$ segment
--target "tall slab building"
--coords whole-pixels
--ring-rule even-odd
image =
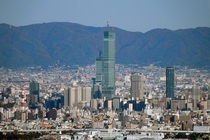
[[[30,99],[29,104],[31,105],[37,103],[35,102],[39,102],[39,93],[40,95],[39,83],[35,81],[31,81],[33,82],[30,82],[29,87],[30,94],[29,95]]]
[[[136,100],[143,100],[144,90],[144,76],[142,74],[134,72],[133,74],[132,72],[131,79],[131,97]]]
[[[166,70],[166,98],[174,98],[174,68],[172,67],[167,67]]]
[[[91,87],[67,87],[69,88],[65,88],[64,91],[64,107],[70,107],[77,106],[78,103],[82,101],[85,101],[90,102],[91,96]]]
[[[102,96],[105,96],[107,100],[108,99],[111,99],[115,92],[115,50],[116,46],[115,41],[116,35],[114,31],[112,30],[107,30],[109,31],[104,31],[104,52],[102,68],[103,75],[102,80]]]
[[[193,104],[193,109],[197,109],[198,108],[198,104],[200,101],[200,94],[201,96],[200,91],[200,87],[199,87],[195,85],[192,87],[192,104],[193,102],[192,106]]]
[[[103,56],[102,58],[99,54],[99,57],[96,58],[96,63],[95,61],[96,69],[95,67],[96,75],[95,82],[101,84],[102,82],[103,73],[102,69],[103,61]]]

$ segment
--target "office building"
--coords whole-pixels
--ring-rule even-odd
[[[192,88],[192,98],[193,108],[196,109],[198,108],[198,104],[200,101],[200,88],[198,86],[194,85]]]
[[[57,118],[57,109],[53,108],[54,109],[50,109],[49,112],[48,111],[46,115],[49,121],[51,119],[54,120]]]
[[[115,110],[120,108],[120,97],[114,97],[113,100],[113,109],[115,112]]]
[[[93,109],[97,110],[98,108],[98,104],[97,99],[91,99],[90,103],[90,107]]]
[[[75,104],[76,104],[81,101],[82,101],[82,87],[71,87],[71,91],[73,95],[74,93],[75,97]]]
[[[110,100],[105,100],[104,103],[104,108],[108,110],[112,110],[112,102],[114,101]]]
[[[79,102],[84,101],[90,102],[91,96],[91,87],[68,87],[70,88],[65,88],[64,91],[64,106],[67,107],[71,107],[76,106]]]
[[[115,40],[116,36],[114,31],[110,30],[111,31],[104,31],[104,53],[102,67],[103,76],[102,79],[102,96],[106,97],[106,99],[111,99],[112,97],[115,93]]]
[[[92,78],[91,81],[91,100],[93,98],[94,94],[94,86],[96,83],[96,78]]]
[[[186,102],[185,104],[186,100],[184,99],[175,99],[175,98],[171,100],[171,110],[174,111],[186,109]]]
[[[91,98],[91,87],[82,87],[82,97],[81,101],[85,101],[90,102]]]
[[[73,106],[75,102],[75,94],[74,93],[76,92],[73,92],[74,89],[70,87],[71,88],[65,88],[64,91],[64,107],[73,107]]]
[[[144,90],[144,76],[142,74],[134,72],[133,74],[132,72],[131,79],[131,95],[132,99],[137,100],[143,100]]]
[[[167,67],[166,70],[166,98],[174,98],[174,68],[172,67]]]
[[[95,83],[97,83],[101,84],[102,83],[103,71],[102,70],[103,58],[100,54],[99,57],[96,58],[96,64],[95,64],[96,66],[95,70],[96,74]]]
[[[101,98],[102,98],[102,85],[98,84],[95,84],[94,86],[94,90],[93,97],[94,99]]]
[[[29,94],[30,98],[29,104],[31,105],[37,103],[35,102],[39,102],[39,95],[40,91],[39,87],[39,83],[35,81],[31,81],[33,82],[30,82],[29,89],[30,87],[29,91],[30,89],[30,96]]]

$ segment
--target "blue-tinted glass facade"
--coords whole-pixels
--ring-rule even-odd
[[[114,31],[104,31],[104,52],[102,68],[103,73],[102,82],[102,93],[107,99],[111,99],[113,94],[115,93],[115,41],[116,35]]]
[[[103,58],[100,56],[96,58],[96,70],[95,68],[96,72],[96,78],[95,82],[98,83],[100,83],[101,85],[103,75],[102,66],[103,62]]]

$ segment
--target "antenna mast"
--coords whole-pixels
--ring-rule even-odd
[[[107,22],[107,27],[111,26],[110,25],[111,16],[110,16]]]

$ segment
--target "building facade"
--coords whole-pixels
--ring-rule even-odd
[[[192,87],[192,98],[193,108],[196,109],[198,108],[198,104],[200,101],[200,87],[199,87],[195,85]]]
[[[103,65],[102,67],[103,61],[103,57],[100,56],[96,58],[96,65],[95,63],[96,67],[96,70],[95,68],[96,73],[96,77],[95,82],[101,84],[102,82],[103,73],[102,69]]]
[[[104,53],[102,67],[103,76],[102,79],[102,96],[106,97],[106,99],[111,99],[112,97],[115,93],[115,45],[115,40],[116,36],[115,32],[110,30],[111,31],[104,31]]]
[[[98,84],[95,84],[94,86],[93,97],[94,99],[101,98],[102,98],[102,85]]]
[[[172,67],[167,67],[166,70],[166,98],[174,98],[174,68]]]
[[[90,102],[91,96],[91,87],[68,87],[70,88],[65,88],[64,93],[64,106],[67,107],[71,107],[76,106],[79,102],[84,101]]]
[[[29,95],[30,99],[29,104],[31,105],[37,103],[35,102],[39,102],[39,93],[40,95],[39,83],[35,81],[31,81],[33,82],[30,82],[29,88],[30,90],[30,94]]]
[[[142,74],[134,72],[133,74],[132,72],[131,79],[131,97],[135,100],[143,100],[144,90],[144,76]]]

